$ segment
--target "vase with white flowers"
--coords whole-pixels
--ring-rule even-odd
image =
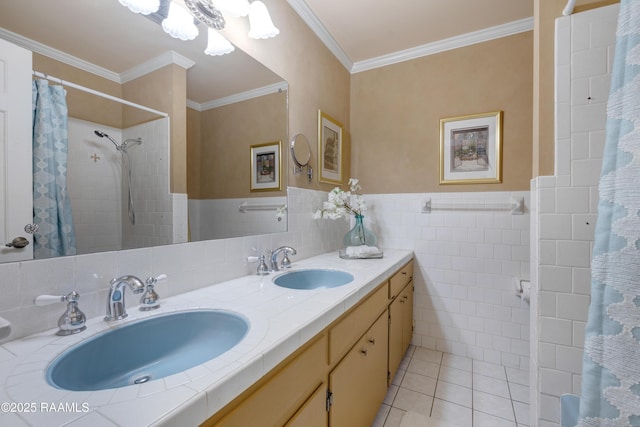
[[[363,198],[358,192],[362,189],[357,178],[350,178],[348,182],[349,188],[349,192],[336,187],[328,193],[328,200],[324,202],[322,208],[314,213],[314,219],[326,218],[333,219],[344,218],[348,220],[353,216],[355,219],[355,224],[351,230],[344,236],[343,243],[346,249],[341,252],[341,256],[357,258],[380,257],[382,254],[376,246],[377,242],[376,236],[368,229],[364,225],[364,214],[366,210],[366,203]]]

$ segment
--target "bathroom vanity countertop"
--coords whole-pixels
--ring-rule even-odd
[[[0,423],[3,427],[16,426],[149,426],[197,426],[219,410],[355,304],[412,258],[412,251],[386,250],[382,259],[350,260],[339,259],[337,251],[294,262],[291,270],[314,268],[328,268],[348,271],[355,276],[353,281],[341,287],[311,290],[294,290],[276,286],[271,281],[278,273],[262,276],[246,276],[161,300],[161,308],[150,312],[140,312],[135,305],[128,308],[129,318],[108,324],[100,317],[89,319],[85,332],[65,337],[56,336],[54,329],[0,345]],[[180,373],[146,383],[114,389],[86,392],[76,392],[57,389],[46,383],[45,370],[55,357],[73,345],[103,331],[162,313],[204,308],[230,310],[244,315],[250,322],[249,333],[240,343],[227,352],[203,364]]]

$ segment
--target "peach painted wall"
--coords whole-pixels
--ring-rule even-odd
[[[112,127],[123,128],[123,108],[122,104],[95,96],[66,86],[67,94],[67,100],[69,116],[79,119],[103,124]],[[122,97],[122,88],[120,84],[79,69],[34,52],[33,57],[33,69],[107,94],[117,97]]]
[[[128,100],[168,113],[170,118],[170,171],[171,175],[170,184],[171,193],[187,193],[187,117],[186,94],[187,70],[178,65],[172,64],[138,78],[124,84],[124,97]],[[133,109],[126,107],[125,125],[130,126],[145,121],[147,117],[152,118],[149,114],[140,110],[128,111]]]
[[[281,141],[281,159],[288,157],[287,128],[286,92],[280,92],[204,111],[200,113],[190,110],[189,119],[190,137],[200,133],[200,144],[195,140],[189,142],[189,149],[194,151],[193,155],[189,154],[189,173],[191,177],[189,182],[194,184],[194,191],[189,190],[189,198],[211,199],[216,198],[238,198],[272,196],[286,196],[286,186],[283,181],[282,191],[250,192],[250,146],[254,145]],[[282,167],[284,162],[281,162],[281,179],[286,179],[288,170]],[[195,173],[199,173],[199,179],[195,177]],[[199,121],[199,130],[195,128]],[[196,170],[191,172],[192,165]]]
[[[122,85],[39,54],[33,53],[33,66],[35,70],[120,98],[124,99],[168,113],[171,121],[171,191],[175,193],[187,193],[186,162],[186,69],[176,65],[167,66]],[[67,87],[67,102],[70,117],[102,124],[117,128],[125,128],[156,119],[156,115],[136,109],[100,97]]]
[[[310,142],[312,149],[312,163],[317,171],[318,119],[318,110],[320,109],[344,124],[344,140],[348,150],[350,122],[350,74],[284,0],[264,0],[274,22],[281,32],[277,37],[266,40],[254,40],[247,37],[248,23],[247,19],[229,19],[225,34],[230,41],[289,82],[289,139],[299,133],[304,134]],[[310,185],[303,174],[294,175],[291,167],[286,167],[288,185],[296,187],[329,190],[333,185],[319,183],[315,175]],[[350,162],[348,156],[345,160],[345,178],[350,176]],[[290,165],[289,156],[285,156],[287,160],[284,165]]]
[[[353,175],[358,177],[367,193],[383,193],[528,190],[531,177],[532,139],[532,32],[527,32],[352,75],[351,100],[352,161]],[[504,110],[503,155],[503,183],[478,185],[439,185],[439,120],[443,118],[490,112]]]

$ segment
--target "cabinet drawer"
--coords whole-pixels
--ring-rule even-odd
[[[326,374],[326,353],[327,339],[324,333],[321,338],[294,358],[221,420],[205,423],[205,425],[226,426],[281,426],[295,414],[298,410],[317,389],[324,379]]]
[[[394,299],[402,290],[409,282],[412,278],[413,274],[413,260],[412,260],[404,266],[396,273],[392,276],[390,280],[389,293],[389,299]]]
[[[350,312],[329,330],[329,356],[330,364],[337,362],[357,341],[374,322],[381,312],[386,308],[388,301],[388,287],[386,284],[381,286],[375,291],[363,302]]]

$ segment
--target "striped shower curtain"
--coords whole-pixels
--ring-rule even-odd
[[[39,228],[34,235],[34,259],[76,254],[76,241],[67,186],[67,161],[68,139],[66,92],[62,86],[49,86],[48,80],[36,80],[32,82],[33,120],[33,221]]]
[[[607,134],[599,188],[600,194],[592,267],[591,303],[587,322],[582,377],[582,391],[578,426],[623,427],[640,426],[640,36],[640,0],[621,0],[613,72],[607,112]]]

